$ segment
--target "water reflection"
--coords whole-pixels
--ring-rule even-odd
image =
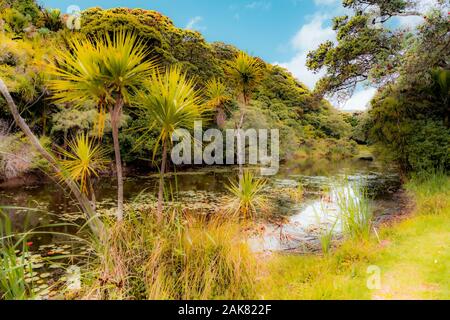
[[[254,236],[250,239],[250,244],[253,250],[257,252],[274,251],[304,251],[318,250],[320,243],[319,238],[325,230],[336,236],[342,236],[343,230],[343,214],[342,210],[343,206],[355,205],[359,205],[363,203],[361,189],[371,186],[367,182],[374,179],[364,175],[338,180],[334,177],[321,179],[324,193],[315,195],[297,208],[293,209],[293,213],[287,219],[281,223],[268,223],[263,225],[261,233]],[[292,185],[294,182],[289,183],[285,180],[280,182],[283,185]],[[376,199],[372,202],[376,206]]]

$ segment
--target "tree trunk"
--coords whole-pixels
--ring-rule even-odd
[[[218,106],[220,107],[217,107],[216,121],[218,128],[223,129],[225,126],[226,119],[226,115],[224,110],[222,106]]]
[[[0,92],[4,97],[17,125],[18,125],[30,141],[34,148],[41,154],[43,158],[47,160],[55,174],[63,178],[65,183],[77,200],[80,207],[86,217],[93,232],[99,236],[103,235],[104,228],[103,224],[98,218],[88,198],[84,195],[73,181],[65,177],[57,161],[52,154],[47,151],[41,144],[37,137],[34,134],[21,116],[3,80],[0,77]]]
[[[162,160],[160,176],[159,188],[158,197],[158,208],[157,206],[158,221],[161,221],[163,217],[163,206],[164,186],[164,176],[166,168],[167,156],[167,144],[166,140],[164,140],[163,145],[163,149]]]
[[[117,210],[116,214],[118,222],[123,220],[123,196],[123,174],[121,157],[119,139],[119,128],[121,116],[123,105],[123,101],[122,97],[118,97],[115,105],[111,113],[111,121],[113,141],[114,147],[116,167],[116,171],[118,188]]]
[[[239,183],[241,184],[243,177],[243,171],[244,173],[243,166],[243,161],[242,157],[246,158],[245,157],[245,140],[243,143],[242,138],[242,130],[245,117],[245,101],[241,107],[241,109],[240,120],[237,127],[238,132],[237,137],[237,146],[238,144],[237,151],[237,159],[239,167]],[[239,151],[240,151],[239,145],[240,146],[242,142],[244,146],[243,153],[242,155]]]

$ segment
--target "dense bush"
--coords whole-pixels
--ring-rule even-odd
[[[450,170],[450,130],[441,123],[430,120],[428,121],[417,121],[412,123],[410,135],[409,135],[406,146],[405,151],[408,157],[407,161],[413,171],[424,171],[435,168],[440,168],[446,170]]]
[[[396,83],[384,87],[377,95],[372,102],[372,108],[369,113],[370,133],[370,139],[381,146],[381,151],[390,156],[399,163],[404,171],[415,171],[443,169],[450,170],[450,160],[449,155],[450,149],[450,67],[449,63],[450,51],[447,49],[450,43],[450,36],[448,32],[450,24],[447,15],[436,12],[427,18],[426,23],[419,27],[417,36],[409,40],[407,49],[402,57],[402,63],[398,70],[398,77]]]

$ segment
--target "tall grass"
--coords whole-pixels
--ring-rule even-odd
[[[322,253],[327,256],[330,252],[332,246],[335,233],[336,223],[337,225],[337,220],[333,222],[335,223],[329,224],[325,224],[327,225],[322,226],[319,232],[319,240],[321,245]]]
[[[427,214],[438,215],[444,212],[446,208],[450,207],[450,177],[440,170],[425,174],[413,174],[406,186],[407,190],[413,193],[415,198],[418,211],[423,214]]]
[[[106,299],[177,299],[193,300],[200,299],[248,299],[254,297],[255,289],[256,262],[246,243],[242,239],[239,224],[215,218],[210,220],[193,216],[183,217],[180,212],[174,210],[165,212],[163,223],[158,222],[156,212],[130,212],[123,223],[116,223],[111,226],[109,241],[98,248],[99,258],[95,273],[96,278],[85,292],[85,298]]]
[[[318,231],[319,231],[318,237],[321,247],[323,255],[328,255],[332,246],[333,240],[335,233],[336,226],[338,222],[338,217],[329,217],[329,210],[322,200],[318,212],[314,206],[315,216],[316,214],[317,225],[320,226]],[[334,220],[332,221],[329,219],[332,218]]]
[[[340,213],[340,217],[344,234],[351,238],[360,239],[368,239],[370,236],[372,225],[373,212],[371,206],[369,197],[366,188],[359,183],[353,182],[349,182],[341,186],[333,187],[333,190]]]
[[[15,241],[12,231],[11,223],[9,219],[0,209],[0,300],[25,300],[33,298],[32,289],[32,284],[27,284],[26,279],[26,274],[32,272],[31,265],[26,261],[27,247],[25,237],[24,235]],[[21,252],[20,256],[16,253]]]

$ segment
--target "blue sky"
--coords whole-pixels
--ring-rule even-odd
[[[314,14],[318,9],[313,0],[211,0],[134,0],[122,1],[100,0],[44,0],[40,2],[49,7],[56,7],[65,11],[71,5],[77,5],[82,9],[94,6],[105,8],[123,6],[156,10],[170,17],[178,27],[190,26],[202,32],[208,41],[221,41],[233,44],[253,54],[260,56],[269,61],[283,61],[289,59],[293,53],[288,45],[291,38],[301,26],[307,22],[309,16]]]
[[[178,27],[194,29],[200,31],[208,41],[220,41],[232,44],[254,55],[259,56],[269,62],[279,64],[287,68],[300,80],[312,88],[321,75],[312,74],[305,66],[306,56],[308,52],[325,40],[335,40],[335,35],[330,26],[332,17],[345,12],[340,0],[130,0],[126,1],[96,0],[40,0],[39,2],[49,8],[60,8],[64,13],[70,5],[77,5],[82,9],[95,6],[104,8],[119,7],[141,8],[156,10],[171,18]],[[376,90],[369,88],[360,88],[351,100],[341,107],[347,109],[363,109]],[[416,22],[409,20],[399,21],[406,25]]]

